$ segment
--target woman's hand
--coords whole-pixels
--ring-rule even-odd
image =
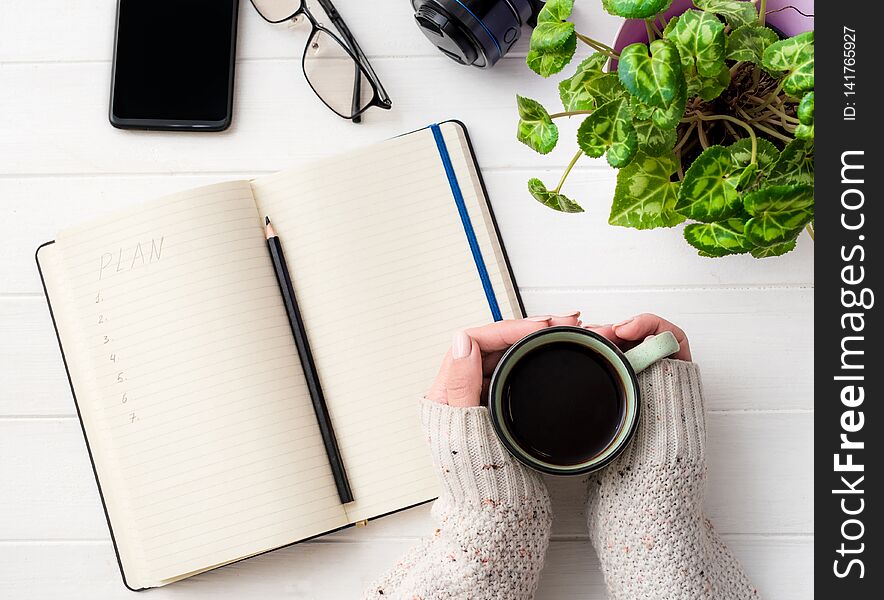
[[[670,322],[656,315],[648,313],[644,313],[612,325],[584,325],[584,327],[607,338],[624,351],[636,346],[649,336],[660,334],[667,331],[672,332],[679,343],[680,349],[672,358],[691,362],[691,354],[688,340],[686,335],[682,329]]]
[[[458,407],[468,407],[479,406],[482,397],[488,386],[491,374],[504,352],[513,344],[526,335],[551,326],[566,325],[578,325],[580,313],[575,312],[562,316],[552,316],[532,317],[525,319],[500,321],[479,327],[457,332],[453,336],[452,346],[446,354],[435,381],[427,394],[429,400]]]
[[[580,326],[580,313],[576,311],[567,315],[532,317],[526,319],[501,321],[455,333],[451,347],[446,354],[436,379],[426,396],[432,401],[459,407],[479,406],[483,396],[487,391],[491,374],[504,352],[513,344],[524,336],[547,327],[563,325]],[[647,337],[668,331],[673,332],[681,348],[672,358],[690,361],[691,355],[687,337],[682,329],[654,314],[645,313],[613,325],[583,325],[588,329],[605,337],[625,351],[637,345]]]

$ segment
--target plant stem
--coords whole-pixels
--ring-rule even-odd
[[[725,127],[728,131],[734,138],[739,139],[739,136],[737,132],[734,128],[729,122],[725,121],[723,123]]]
[[[575,32],[578,39],[598,51],[612,58],[619,60],[619,54],[614,49],[609,46],[582,34]]]
[[[766,126],[762,123],[767,122],[773,125],[779,125],[779,123],[772,123],[766,119],[772,118],[770,116],[758,117],[754,118],[741,108],[736,108],[743,117],[748,119],[752,126],[759,130],[787,143],[793,141],[793,139]]]
[[[815,231],[813,223],[811,222],[806,225],[806,229],[812,240],[815,241]]]
[[[659,20],[659,29],[661,32],[666,30],[668,23],[666,20],[664,12],[660,12],[655,15],[654,20],[655,26]],[[662,33],[661,33],[661,37],[664,37]]]
[[[761,131],[786,143],[792,142],[793,138],[780,133],[776,131],[758,123],[754,123],[754,127]]]
[[[652,26],[650,19],[645,19],[645,23],[648,39],[648,43],[654,41],[655,37],[655,32]]]
[[[704,150],[709,148],[709,144],[707,139],[705,130],[702,125],[698,123],[697,130],[700,143]]]
[[[549,115],[551,119],[574,116],[579,115],[588,115],[595,111],[583,110],[579,111],[567,111],[555,113]]]
[[[777,99],[779,93],[782,89],[783,85],[783,81],[781,80],[776,87],[766,98],[763,103],[758,106],[753,108],[751,112],[757,112],[765,108]]]
[[[696,121],[693,121],[689,126],[682,137],[677,143],[674,149],[675,153],[679,152],[684,145],[688,140],[696,127]]]
[[[747,123],[729,115],[705,115],[699,114],[695,116],[700,120],[704,121],[721,120],[730,122],[740,126],[746,130],[749,134],[751,139],[751,163],[755,163],[757,154],[757,137],[752,127]]]
[[[555,195],[559,193],[567,177],[576,163],[584,152],[580,149],[574,156],[563,174],[557,186],[554,191]]]
[[[767,4],[766,0],[760,0],[759,7],[759,23],[761,27],[764,27],[766,23],[766,4]]]
[[[766,108],[783,119],[790,122],[794,124],[800,123],[800,120],[794,117],[790,116],[783,111],[771,105]]]

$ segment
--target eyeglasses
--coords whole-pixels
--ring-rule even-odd
[[[373,106],[389,110],[392,104],[381,83],[355,39],[330,0],[250,0],[263,19],[273,24],[290,20],[294,23],[300,23],[305,18],[313,26],[303,55],[302,66],[305,77],[313,90],[326,106],[340,116],[358,123],[363,112]],[[324,17],[338,30],[340,37],[321,24]]]

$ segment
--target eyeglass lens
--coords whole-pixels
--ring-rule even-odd
[[[266,20],[273,22],[279,22],[290,17],[302,7],[302,0],[252,0],[253,5]]]
[[[359,65],[336,37],[321,29],[316,29],[309,40],[303,61],[304,74],[314,91],[330,108],[343,117],[350,118],[365,109],[371,102],[374,96],[373,86]]]

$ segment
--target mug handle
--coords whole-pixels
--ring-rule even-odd
[[[650,337],[637,346],[625,352],[626,357],[636,374],[639,373],[656,362],[678,352],[680,348],[679,344],[672,332],[666,331],[663,333]]]

